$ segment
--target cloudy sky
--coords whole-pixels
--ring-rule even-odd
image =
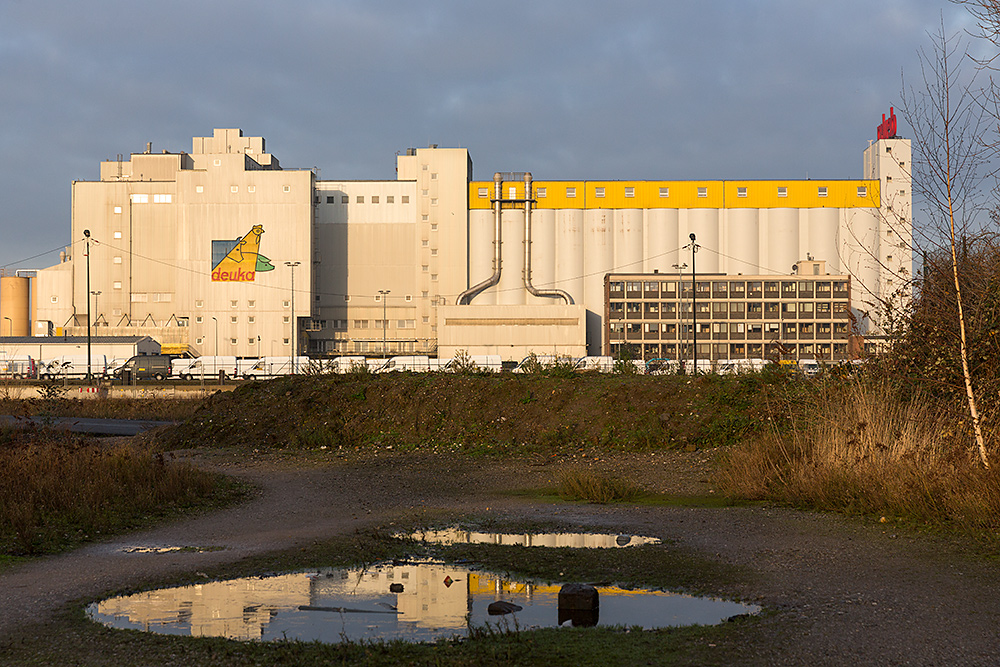
[[[943,20],[949,33],[971,27],[965,11],[943,0],[835,0],[714,0],[708,3],[672,0],[513,0],[508,2],[369,0],[167,0],[162,2],[5,0],[0,5],[0,151],[0,266],[31,269],[55,263],[52,251],[70,242],[70,181],[97,179],[100,161],[146,148],[190,151],[192,136],[210,136],[215,127],[240,127],[246,135],[263,136],[284,167],[319,167],[321,179],[393,179],[396,152],[432,143],[470,148],[477,178],[489,179],[494,171],[532,171],[536,179],[611,179],[860,178],[864,150],[882,117],[900,97],[901,75],[917,83],[917,54]]]

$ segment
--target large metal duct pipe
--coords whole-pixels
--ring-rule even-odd
[[[558,289],[542,290],[537,288],[532,284],[531,271],[532,264],[531,259],[532,233],[531,215],[532,201],[532,179],[531,172],[526,172],[524,178],[525,190],[524,194],[525,218],[524,265],[524,286],[529,293],[537,297],[560,298],[567,304],[571,306],[574,302],[569,293]]]
[[[494,194],[493,203],[495,219],[494,242],[494,271],[491,277],[460,294],[456,301],[456,305],[468,305],[474,297],[486,289],[499,283],[501,272],[501,263],[502,227],[501,223],[502,209],[502,175],[497,171],[494,175]]]

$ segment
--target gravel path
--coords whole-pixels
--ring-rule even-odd
[[[896,535],[883,525],[869,526],[831,516],[762,508],[642,508],[544,504],[509,496],[508,491],[550,484],[566,466],[589,466],[607,472],[626,473],[657,490],[678,494],[710,493],[707,477],[711,461],[701,453],[674,452],[597,460],[485,462],[442,455],[417,457],[385,454],[357,461],[310,466],[198,456],[199,463],[252,481],[263,489],[253,500],[234,508],[19,566],[0,576],[0,639],[11,638],[73,599],[234,560],[256,553],[291,547],[418,512],[478,512],[558,520],[570,526],[615,526],[624,532],[658,536],[697,549],[712,558],[750,568],[755,574],[739,591],[742,597],[779,611],[763,620],[774,641],[748,650],[746,664],[811,665],[1000,665],[1000,580],[990,559],[966,556],[959,546],[929,538]],[[159,554],[126,553],[128,546],[224,546],[218,551]]]

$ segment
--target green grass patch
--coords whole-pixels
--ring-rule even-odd
[[[447,450],[492,457],[520,454],[551,455],[584,449],[617,452],[651,451],[684,446],[706,447],[731,444],[777,425],[784,411],[787,377],[763,375],[723,377],[643,376],[596,374],[501,374],[399,373],[285,377],[265,382],[255,382],[206,398],[191,418],[161,435],[165,447],[182,448],[205,445],[228,448],[360,450],[391,447],[396,450]]]

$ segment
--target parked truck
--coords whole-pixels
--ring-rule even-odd
[[[303,356],[297,357],[262,357],[242,373],[243,379],[267,379],[285,375],[305,373],[310,370],[310,358]]]
[[[224,373],[226,378],[233,378],[240,377],[236,356],[202,356],[204,357],[174,359],[171,368],[171,376],[186,380],[190,380],[203,378],[212,379],[218,378],[220,373]]]

